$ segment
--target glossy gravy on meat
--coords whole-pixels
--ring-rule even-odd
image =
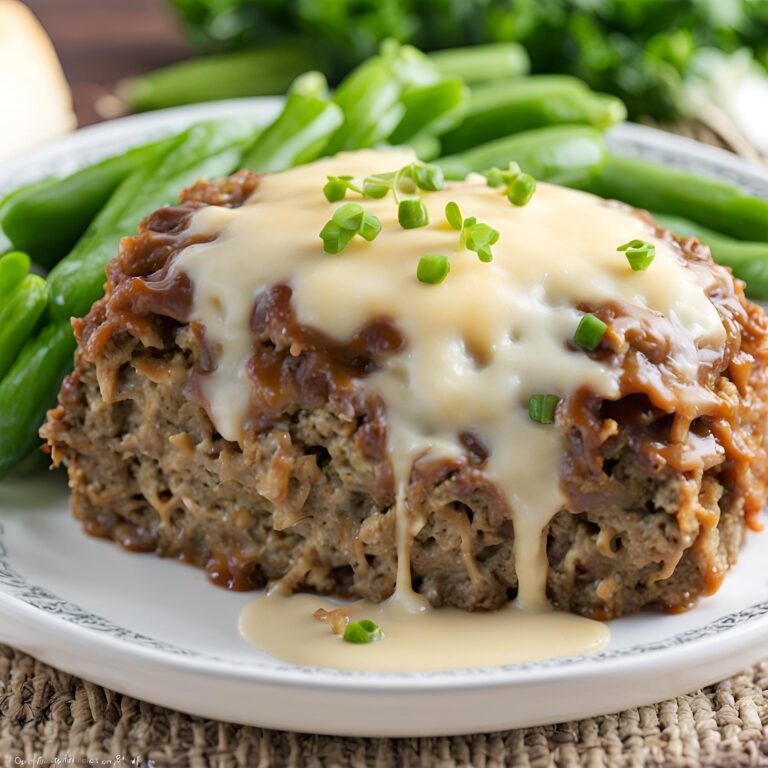
[[[701,348],[719,349],[726,339],[723,325],[696,272],[640,218],[589,195],[541,183],[528,206],[514,207],[479,175],[422,196],[429,211],[430,225],[417,229],[401,229],[391,194],[379,201],[347,196],[380,218],[383,230],[373,243],[357,238],[339,255],[324,255],[319,233],[337,205],[328,203],[321,191],[328,175],[362,176],[395,170],[413,159],[409,152],[367,151],[340,155],[284,173],[262,177],[254,195],[241,208],[207,207],[194,214],[189,232],[204,241],[182,250],[172,268],[192,280],[194,298],[189,319],[202,323],[217,366],[201,384],[212,420],[224,438],[241,442],[249,405],[248,363],[253,345],[249,322],[258,296],[275,285],[289,285],[297,321],[343,343],[372,320],[390,321],[406,340],[402,348],[359,385],[382,398],[386,406],[389,448],[395,478],[398,557],[397,589],[389,605],[352,607],[358,618],[379,618],[387,640],[353,649],[312,618],[313,609],[328,602],[308,596],[260,598],[244,612],[240,626],[245,637],[264,650],[295,662],[343,668],[394,670],[427,669],[520,661],[595,650],[609,641],[605,625],[570,615],[549,613],[545,591],[547,567],[544,530],[565,501],[557,478],[563,457],[562,435],[554,426],[535,423],[527,416],[530,395],[548,392],[563,397],[585,387],[607,400],[618,396],[621,371],[590,357],[570,343],[582,313],[576,307],[620,302],[662,315],[675,331],[669,362],[680,381],[696,381]],[[409,544],[423,522],[408,514],[406,490],[413,462],[421,456],[459,456],[467,452],[460,435],[475,434],[489,452],[485,470],[506,497],[515,529],[515,565],[520,587],[514,605],[491,615],[471,615],[451,610],[429,611],[411,588]],[[458,248],[458,233],[445,222],[444,209],[449,200],[457,202],[463,213],[500,231],[492,263],[481,263],[475,253]],[[415,279],[419,257],[427,252],[449,255],[452,270],[440,285],[426,285]],[[646,272],[633,272],[617,247],[636,237],[656,244],[656,259]],[[475,631],[489,638],[481,658],[475,649],[462,650]],[[453,636],[439,656],[434,651],[437,635]]]

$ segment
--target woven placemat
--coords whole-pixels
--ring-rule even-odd
[[[622,768],[659,767],[670,768],[768,766],[768,661],[718,685],[654,705],[564,724],[461,737],[412,739],[346,739],[279,732],[195,718],[130,698],[56,670],[19,651],[0,645],[0,762],[2,766],[132,765],[159,768],[189,766],[276,768],[283,766],[330,768],[345,766],[387,768],[517,767],[522,768]],[[766,162],[747,147],[699,124],[658,126],[736,152],[751,161]]]
[[[411,739],[346,739],[286,733],[208,721],[147,704],[60,672],[18,651],[0,645],[0,754],[3,766],[73,765],[212,766],[218,768],[296,766],[319,768],[349,766],[444,768],[463,766],[490,768],[497,766],[623,768],[662,766],[673,768],[751,766],[768,765],[768,662],[712,687],[664,703],[565,724],[462,737]]]

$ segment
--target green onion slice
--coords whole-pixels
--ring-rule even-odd
[[[438,284],[442,282],[450,271],[450,264],[447,256],[440,254],[424,254],[420,258],[417,268],[417,278],[420,282],[428,284]]]
[[[607,329],[607,325],[593,314],[585,314],[580,320],[573,337],[574,343],[585,350],[592,351],[598,347]]]
[[[535,394],[530,397],[529,402],[529,416],[532,421],[543,424],[549,424],[554,423],[556,409],[560,399],[557,395],[551,394]]]
[[[401,200],[398,205],[398,220],[401,226],[405,229],[419,228],[425,226],[429,223],[428,211],[424,202],[421,198],[406,198]]]
[[[442,170],[439,166],[427,164],[422,162],[414,162],[409,167],[409,174],[418,188],[425,191],[438,191],[444,189],[444,175]]]
[[[373,214],[369,213],[365,213],[359,231],[360,236],[369,242],[375,239],[381,231],[382,227],[380,220]]]
[[[368,619],[364,619],[357,622],[351,622],[346,625],[343,635],[343,640],[350,643],[357,644],[368,644],[383,639],[384,635],[380,627],[374,622]]]
[[[511,182],[507,188],[507,198],[514,206],[524,206],[529,203],[536,189],[536,182],[534,178],[527,174],[521,174]]]
[[[515,206],[524,206],[531,200],[536,188],[536,180],[528,174],[524,173],[516,162],[511,162],[507,169],[491,168],[485,174],[486,180],[489,187],[494,188],[505,187],[508,200]]]
[[[656,249],[654,244],[638,239],[634,239],[616,248],[620,252],[625,252],[626,257],[630,267],[634,271],[645,271],[651,264],[655,257]]]
[[[364,179],[363,188],[363,196],[374,199],[380,199],[385,197],[392,187],[396,173],[383,173],[381,174],[374,174]]]

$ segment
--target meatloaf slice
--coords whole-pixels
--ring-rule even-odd
[[[223,183],[199,183],[183,193],[180,205],[150,215],[109,266],[106,294],[74,328],[79,344],[75,365],[41,433],[51,447],[54,463],[67,465],[74,513],[89,534],[115,540],[127,549],[176,558],[206,569],[213,582],[237,590],[255,589],[277,579],[288,589],[361,596],[380,602],[393,592],[397,571],[393,477],[387,451],[387,416],[382,402],[347,384],[366,376],[399,347],[398,329],[384,325],[364,328],[348,345],[338,346],[295,321],[289,286],[277,285],[259,297],[252,319],[255,344],[251,369],[257,412],[240,445],[221,438],[209,417],[198,380],[212,365],[203,327],[185,321],[191,286],[168,272],[175,255],[195,240],[186,230],[192,213],[206,205],[238,206],[255,190],[259,177],[243,171]],[[663,332],[619,306],[582,309],[622,320],[620,337],[602,353],[623,366],[622,397],[609,403],[582,389],[560,405],[556,427],[563,432],[565,456],[560,479],[568,503],[549,524],[547,593],[554,606],[595,618],[612,618],[651,604],[676,611],[713,592],[736,557],[747,526],[754,527],[766,497],[766,321],[761,311],[745,300],[741,284],[713,263],[707,249],[693,239],[679,241],[660,231],[695,269],[711,273],[709,296],[722,318],[728,339],[722,359],[711,361],[709,376],[697,384],[723,401],[718,416],[671,412],[658,383],[663,380]],[[514,531],[506,502],[485,469],[487,451],[476,435],[466,433],[463,457],[416,460],[408,488],[409,515],[426,521],[413,541],[411,566],[414,587],[433,603],[473,610],[494,609],[515,596]],[[636,376],[640,365],[658,368],[659,378]]]

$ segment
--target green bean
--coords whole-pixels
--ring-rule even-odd
[[[555,126],[525,132],[479,146],[461,153],[440,158],[434,162],[442,168],[448,179],[461,179],[471,172],[481,172],[493,167],[504,167],[512,161],[518,162],[524,171],[538,179],[554,183],[575,186],[585,185],[602,166],[607,156],[607,150],[601,134],[597,130],[584,126]]]
[[[434,66],[426,56],[412,46],[400,46],[390,41],[382,46],[381,53],[360,65],[342,81],[335,93],[334,100],[344,112],[344,123],[334,135],[325,150],[326,154],[334,154],[340,151],[370,147],[386,140],[395,130],[405,115],[406,109],[400,97],[407,88],[428,86],[442,79]]]
[[[39,334],[27,342],[10,370],[0,382],[0,478],[31,451],[39,440],[37,433],[46,411],[55,401],[56,394],[63,377],[72,367],[75,343],[69,321],[61,321],[41,329]]]
[[[302,77],[293,92],[289,94],[284,107],[277,119],[261,133],[251,150],[247,152],[243,160],[243,165],[255,171],[266,172],[279,171],[314,160],[321,154],[330,137],[343,123],[344,117],[340,107],[323,97],[325,79],[318,73],[306,73],[318,76],[323,79]]]
[[[746,292],[752,298],[760,300],[768,300],[768,243],[742,241],[727,236],[699,224],[680,217],[654,213],[657,223],[681,237],[695,237],[710,248],[713,258],[717,263],[730,268],[735,276],[746,283]]]
[[[702,176],[632,158],[611,156],[598,174],[590,180],[588,189],[603,198],[616,199],[637,207],[683,217],[738,239],[768,242],[768,200],[750,196],[738,187]]]
[[[29,272],[31,261],[27,254],[17,251],[12,251],[0,257],[0,311],[15,292]]]
[[[311,69],[328,69],[317,52],[309,49],[306,45],[288,42],[230,53],[218,54],[174,64],[139,77],[124,81],[118,85],[117,95],[128,103],[134,111],[144,111],[220,99],[284,94],[293,80],[302,73]]]
[[[9,300],[0,310],[0,379],[11,366],[22,347],[34,330],[47,305],[48,297],[48,289],[45,279],[37,275],[27,275]]]
[[[390,135],[402,118],[405,110],[400,100],[401,86],[393,77],[389,66],[378,57],[366,62],[348,76],[336,91],[334,101],[342,109],[344,116],[344,123],[331,138],[326,150],[327,154],[334,154],[340,151],[369,147],[384,140]]]
[[[288,95],[296,93],[321,99],[326,99],[330,98],[330,92],[327,80],[325,76],[322,72],[315,70],[309,70],[298,77],[292,82],[287,94]]]
[[[0,256],[5,254],[13,250],[13,244],[4,232],[0,225]],[[0,216],[2,209],[2,202],[0,202]]]
[[[551,125],[582,124],[604,129],[626,118],[626,110],[622,102],[614,96],[592,92],[581,80],[566,75],[535,75],[507,81],[495,82],[472,88],[465,115],[460,124],[440,137],[444,152],[451,154],[518,132]]]
[[[405,90],[401,98],[406,113],[387,141],[394,145],[408,143],[413,137],[426,133],[438,133],[452,126],[461,119],[468,94],[468,90],[460,79],[450,79],[423,86],[414,86]]]
[[[402,45],[390,39],[383,42],[378,59],[389,66],[393,75],[403,88],[428,85],[444,79],[428,56],[418,49],[410,45]]]
[[[120,183],[133,171],[163,154],[171,145],[172,139],[166,139],[138,147],[94,165],[82,169],[63,179],[48,179],[20,188],[9,195],[0,207],[0,226],[15,247],[28,253],[35,262],[46,268],[50,268],[68,253]]]
[[[102,294],[105,267],[108,261],[117,254],[120,239],[136,230],[137,222],[156,209],[177,200],[179,190],[200,178],[214,177],[228,174],[239,166],[243,149],[253,140],[254,131],[249,121],[242,119],[230,119],[196,124],[179,136],[163,157],[138,169],[124,180],[71,252],[49,274],[50,301],[49,305],[50,315],[54,320],[84,315]]]
[[[45,454],[39,447],[33,448],[28,454],[15,463],[12,469],[13,475],[17,477],[23,477],[33,474],[37,474],[50,467],[51,462],[50,457]]]
[[[420,161],[431,162],[441,154],[440,141],[432,134],[422,133],[409,139],[407,144],[414,152]]]
[[[530,68],[530,60],[526,50],[520,43],[506,42],[447,49],[430,53],[429,57],[442,76],[453,78],[461,78],[465,83],[469,84],[514,77],[527,74]]]

